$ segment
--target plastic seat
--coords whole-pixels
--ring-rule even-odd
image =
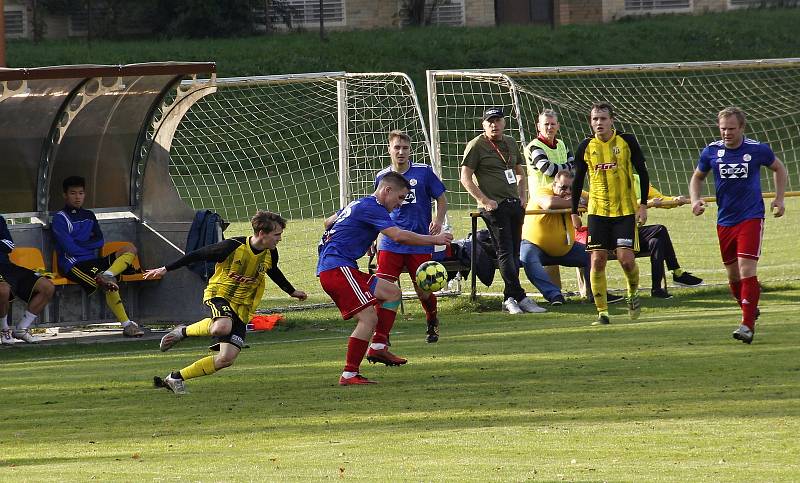
[[[9,255],[11,262],[19,266],[41,273],[46,272],[46,269],[43,254],[38,248],[32,247],[15,247]],[[54,272],[51,280],[54,285],[62,285],[75,284],[72,281]]]

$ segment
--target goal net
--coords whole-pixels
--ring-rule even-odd
[[[770,145],[789,170],[789,190],[800,190],[800,98],[796,94],[800,88],[800,59],[779,59],[775,60],[701,63],[449,71],[427,71],[433,163],[439,164],[450,193],[450,222],[462,233],[468,229],[469,213],[476,204],[457,182],[465,143],[481,132],[480,115],[487,106],[501,106],[507,114],[506,133],[518,140],[521,148],[535,138],[538,113],[547,108],[558,111],[561,127],[559,135],[571,149],[591,133],[588,121],[589,106],[596,101],[608,101],[616,107],[616,129],[634,133],[643,147],[652,184],[667,195],[688,195],[688,183],[702,148],[719,137],[716,121],[717,111],[734,104],[748,113],[746,135]],[[689,206],[666,210],[650,209],[650,222],[664,224],[669,228],[682,268],[689,270],[711,283],[725,283],[725,274],[721,266],[715,231],[716,208],[713,204],[703,217],[692,217]],[[800,208],[799,198],[787,198],[787,215],[780,220],[767,216],[762,262],[758,265],[761,280],[796,279],[800,270],[800,255],[794,248],[795,218]],[[774,191],[772,171],[761,170],[764,192]],[[640,262],[643,287],[649,287],[649,262]],[[621,271],[611,268],[612,285],[621,283]],[[714,196],[712,175],[703,190],[706,196]]]
[[[352,199],[372,193],[375,173],[390,163],[387,148],[387,134],[392,129],[404,130],[412,136],[415,161],[429,162],[427,133],[412,82],[406,75],[399,73],[362,74],[322,73],[241,78],[217,79],[217,92],[201,99],[189,111],[179,125],[170,150],[170,177],[181,196],[192,209],[213,209],[233,224],[226,231],[226,237],[251,234],[249,219],[258,208],[278,212],[289,221],[280,248],[282,270],[295,287],[308,293],[312,302],[329,302],[315,276],[317,245],[323,230],[322,221]],[[273,286],[265,295],[289,303],[284,294]]]

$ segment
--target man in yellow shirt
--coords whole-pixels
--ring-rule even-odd
[[[565,299],[559,287],[554,283],[543,266],[569,266],[583,269],[587,283],[587,292],[589,299],[593,299],[589,279],[590,260],[585,244],[575,241],[573,221],[567,211],[560,213],[553,213],[533,215],[526,215],[522,235],[520,261],[530,281],[551,305],[556,306],[564,304]],[[529,210],[566,210],[571,208],[573,173],[568,170],[563,170],[554,175],[552,184],[545,186],[540,186],[533,194],[527,208]],[[607,294],[607,302],[612,303],[623,300],[619,296]]]
[[[592,325],[606,325],[610,323],[606,293],[607,280],[605,273],[609,250],[614,250],[624,272],[627,283],[627,300],[629,314],[632,319],[638,318],[640,312],[639,287],[639,269],[633,253],[639,250],[637,223],[642,226],[647,220],[647,196],[636,198],[633,174],[638,173],[640,177],[640,190],[644,196],[650,183],[641,147],[633,134],[618,132],[614,127],[614,107],[607,103],[593,103],[590,113],[590,125],[595,135],[586,139],[577,147],[575,156],[576,176],[572,188],[574,193],[582,191],[585,175],[589,175],[588,232],[587,250],[591,251],[591,283],[599,318]],[[581,217],[578,213],[579,199],[572,198],[572,221],[576,228],[582,227]]]

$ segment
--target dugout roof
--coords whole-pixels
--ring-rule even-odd
[[[180,84],[186,79],[215,78],[215,63],[187,63],[167,62],[112,66],[84,65],[15,69],[0,69],[0,199],[0,213],[44,213],[60,209],[63,203],[61,181],[69,175],[81,175],[87,179],[87,205],[95,208],[134,207],[139,205],[144,165],[164,126],[173,131],[166,136],[170,141],[178,122],[164,122],[172,107],[192,89]]]

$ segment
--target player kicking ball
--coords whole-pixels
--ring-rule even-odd
[[[325,220],[325,231],[320,244],[317,271],[321,286],[336,304],[345,320],[355,317],[357,324],[348,341],[345,366],[339,381],[339,385],[362,385],[375,383],[359,373],[360,364],[368,353],[370,340],[381,317],[394,317],[402,295],[399,287],[390,281],[358,271],[357,260],[364,255],[380,233],[399,243],[410,245],[442,245],[452,240],[452,235],[445,233],[434,235],[423,235],[399,228],[389,214],[404,202],[410,189],[410,183],[400,173],[388,172],[382,177],[374,194],[355,201]],[[381,353],[385,357],[397,358],[384,347]],[[383,310],[376,311],[376,306]]]
[[[306,292],[296,290],[279,269],[277,245],[281,240],[287,222],[280,215],[266,211],[259,211],[250,219],[254,234],[249,237],[235,237],[191,252],[168,265],[145,271],[144,279],[163,276],[168,272],[198,261],[215,261],[215,271],[209,281],[203,297],[203,302],[212,315],[188,326],[180,325],[163,337],[160,344],[161,351],[166,351],[186,337],[211,336],[217,341],[209,348],[217,355],[205,357],[178,371],[173,371],[164,378],[154,376],[154,386],[167,388],[176,394],[186,394],[185,381],[189,379],[209,375],[232,365],[245,344],[246,323],[260,303],[265,286],[265,274],[289,295],[300,300],[306,300]]]

